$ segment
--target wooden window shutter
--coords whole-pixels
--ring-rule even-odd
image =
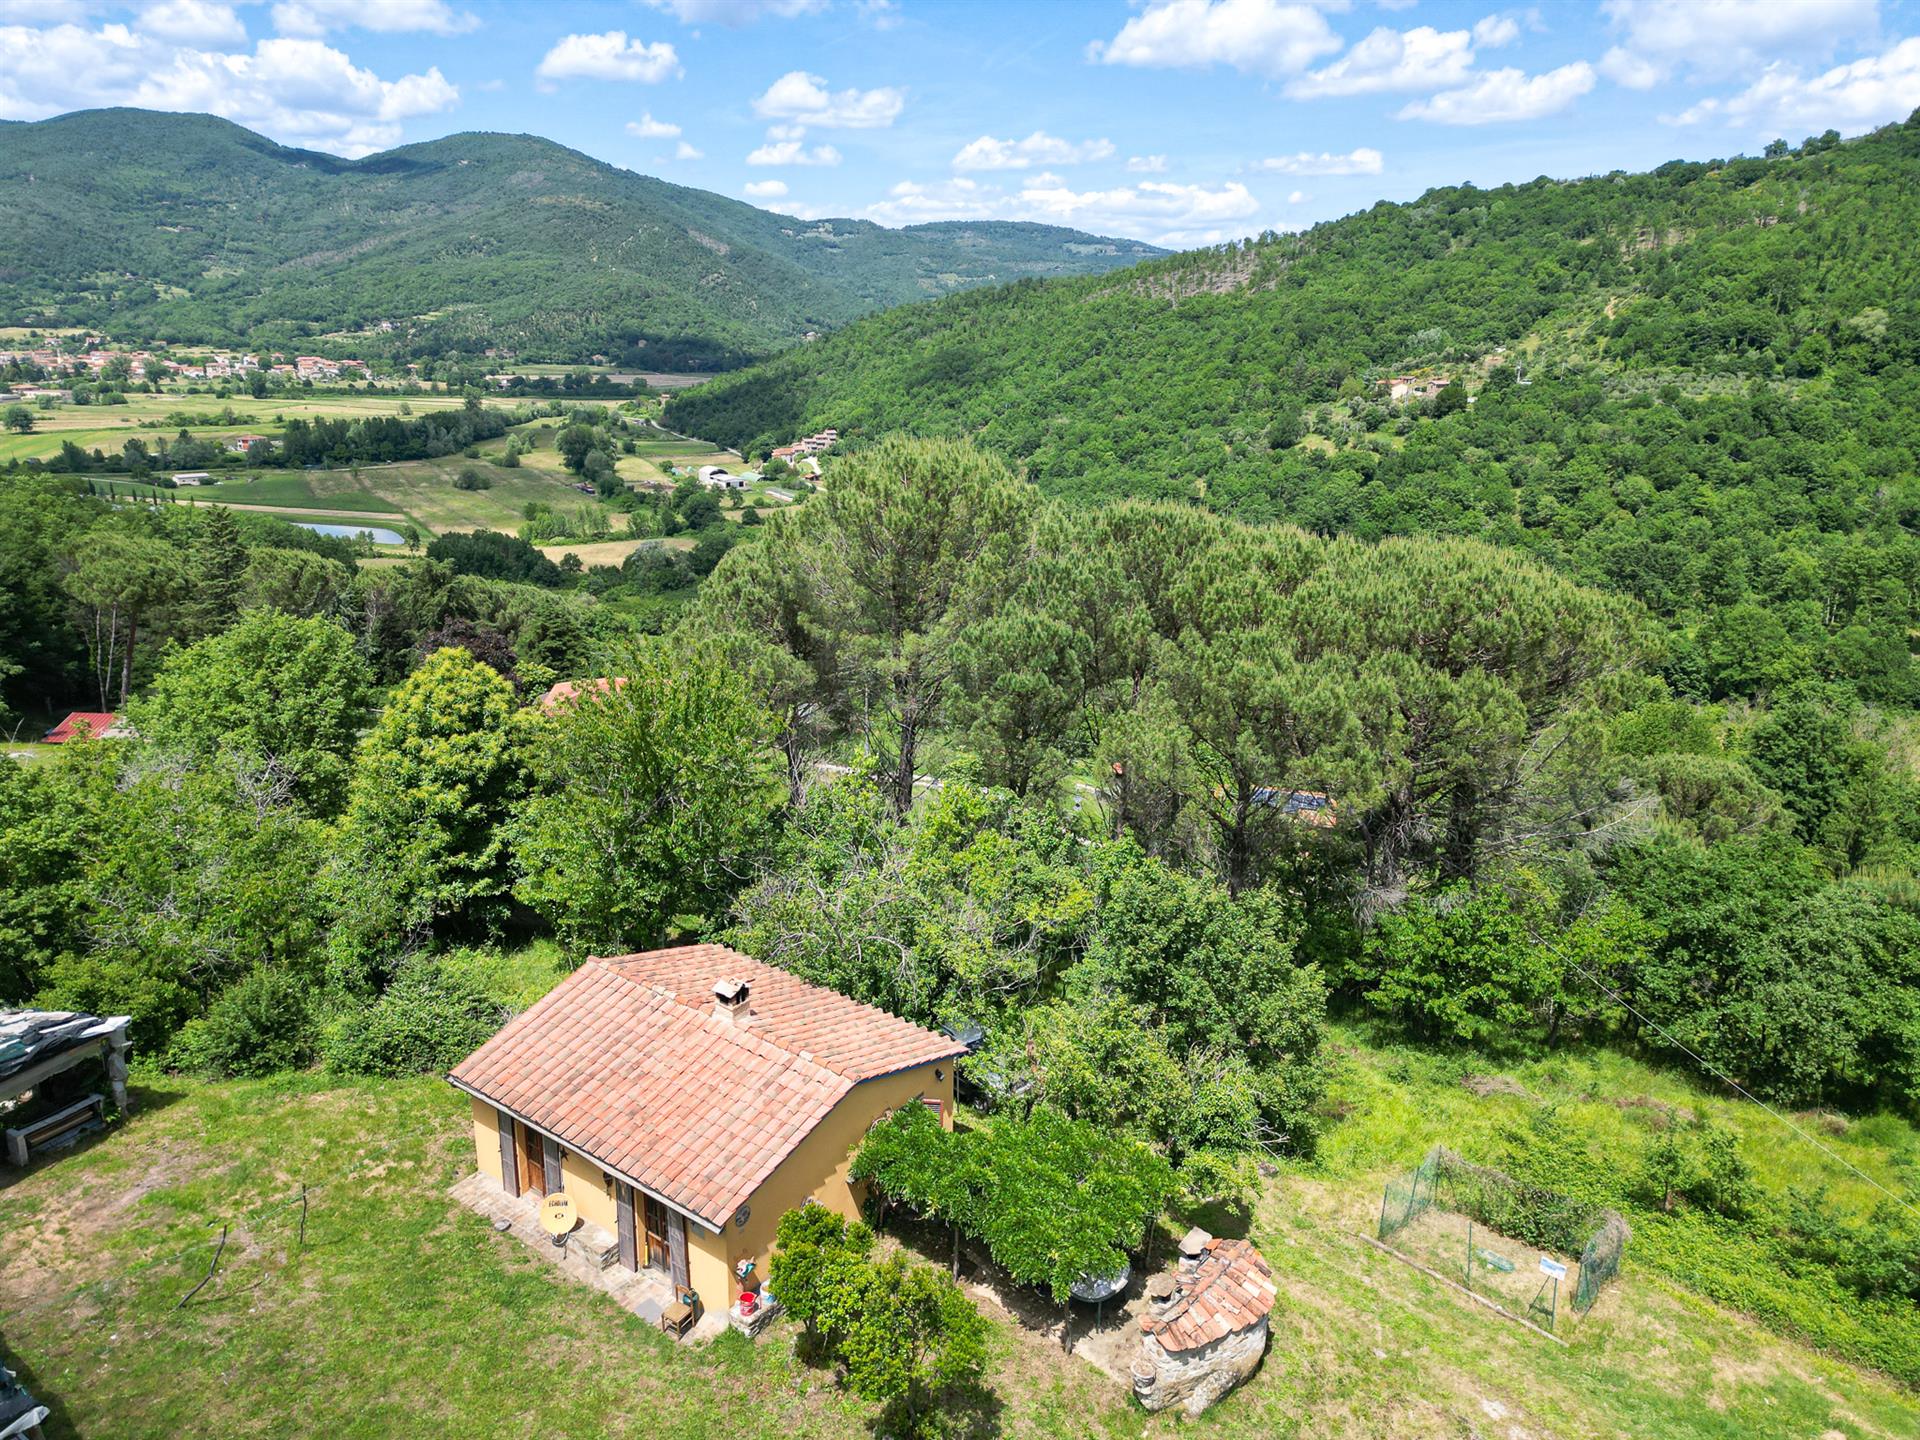
[[[543,1170],[545,1187],[548,1194],[560,1193],[563,1188],[562,1150],[559,1144],[550,1137],[543,1136]]]
[[[497,1128],[502,1182],[503,1188],[508,1195],[516,1197],[521,1194],[515,1143],[514,1121],[505,1111],[496,1111]]]
[[[686,1224],[683,1216],[678,1211],[668,1211],[668,1243],[671,1278],[676,1287],[683,1289],[688,1287],[689,1283]]]
[[[635,1210],[635,1197],[632,1188],[623,1182],[615,1181],[615,1188],[617,1207],[617,1234],[620,1264],[631,1272],[639,1269],[638,1243]]]

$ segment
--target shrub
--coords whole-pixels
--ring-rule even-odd
[[[305,981],[286,972],[262,967],[251,972],[219,993],[205,1016],[188,1022],[175,1037],[166,1057],[169,1068],[214,1078],[264,1076],[307,1066],[315,1055],[315,1029],[311,989]]]
[[[327,1067],[342,1074],[394,1077],[449,1069],[494,1033],[505,1017],[505,1009],[469,979],[429,960],[414,960],[403,967],[391,986],[374,1003],[344,1012],[329,1025],[322,1042]]]
[[[474,466],[466,466],[459,471],[454,481],[454,488],[465,491],[474,491],[488,489],[492,484],[491,478]]]

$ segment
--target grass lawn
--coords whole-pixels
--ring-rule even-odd
[[[753,1345],[730,1335],[704,1348],[678,1349],[597,1293],[575,1285],[450,1200],[446,1189],[473,1165],[467,1102],[438,1079],[344,1082],[317,1075],[219,1085],[148,1075],[135,1086],[136,1112],[117,1130],[0,1182],[0,1300],[11,1363],[55,1413],[50,1435],[180,1436],[713,1436],[749,1428],[804,1440],[867,1436],[868,1409],[792,1359],[788,1324]],[[1258,1376],[1207,1416],[1200,1432],[1221,1437],[1406,1436],[1906,1437],[1920,1432],[1920,1401],[1888,1382],[1774,1336],[1634,1260],[1563,1348],[1493,1315],[1361,1241],[1377,1214],[1379,1180],[1439,1137],[1466,1149],[1510,1122],[1519,1094],[1481,1094],[1342,1030],[1335,1100],[1351,1111],[1332,1125],[1319,1162],[1282,1171],[1241,1220],[1281,1277],[1272,1346]],[[998,1433],[1010,1437],[1170,1437],[1188,1432],[1179,1420],[1141,1414],[1120,1387],[981,1296],[990,1322]],[[1611,1081],[1623,1099],[1677,1084],[1621,1060],[1567,1068],[1521,1067],[1510,1078],[1543,1097]],[[220,1275],[182,1311],[172,1307],[205,1272],[216,1218],[236,1223]],[[492,986],[528,999],[547,982],[510,958]],[[311,1184],[307,1249],[295,1247],[297,1213],[283,1199]],[[1627,1125],[1637,1107],[1607,1105]]]

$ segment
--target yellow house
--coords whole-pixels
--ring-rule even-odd
[[[716,945],[699,945],[587,962],[450,1072],[449,1081],[471,1097],[478,1167],[512,1195],[566,1192],[584,1219],[617,1236],[620,1265],[658,1268],[716,1312],[732,1303],[738,1262],[752,1258],[763,1277],[778,1218],[810,1199],[852,1218],[861,1198],[847,1176],[852,1151],[874,1122],[906,1104],[928,1104],[950,1128],[953,1116],[953,1062],[965,1049],[953,1040]]]

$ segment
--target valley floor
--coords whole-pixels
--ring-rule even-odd
[[[569,1281],[448,1197],[448,1187],[473,1166],[466,1102],[438,1079],[341,1083],[319,1076],[218,1084],[148,1076],[125,1126],[0,1183],[0,1301],[7,1363],[55,1410],[50,1436],[707,1436],[751,1430],[802,1439],[865,1435],[868,1409],[795,1360],[785,1323],[756,1345],[729,1335],[708,1346],[680,1350],[599,1294]],[[1586,1062],[1588,1073],[1517,1073],[1511,1087],[1482,1095],[1344,1034],[1335,1100],[1354,1109],[1333,1126],[1319,1163],[1271,1178],[1246,1224],[1282,1279],[1270,1353],[1256,1379],[1206,1417],[1203,1432],[1227,1436],[1897,1437],[1920,1433],[1920,1400],[1891,1382],[1778,1337],[1634,1261],[1562,1347],[1500,1318],[1369,1245],[1384,1177],[1435,1139],[1504,1124],[1529,1090],[1591,1086],[1615,1061]],[[981,1433],[1011,1436],[1174,1435],[1179,1421],[1143,1415],[1115,1383],[983,1297],[992,1324],[994,1412],[980,1417]],[[206,1272],[220,1221],[233,1225],[218,1276],[183,1308],[173,1307]],[[298,1242],[301,1184],[308,1185],[306,1248]],[[1610,1077],[1644,1089],[1650,1071]],[[1631,1117],[1624,1092],[1607,1108]]]

